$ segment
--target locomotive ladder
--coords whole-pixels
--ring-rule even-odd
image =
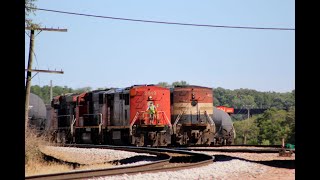
[[[173,125],[173,133],[176,134],[176,125],[180,119],[181,117],[185,112],[186,111],[181,111],[177,117]]]

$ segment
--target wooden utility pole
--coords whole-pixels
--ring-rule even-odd
[[[31,71],[35,71],[33,70],[32,69],[33,56],[32,54],[34,51],[34,34],[35,30],[44,31],[54,31],[63,32],[67,32],[67,29],[63,29],[45,28],[41,28],[28,27],[24,28],[27,29],[31,31],[30,36],[30,45],[29,50],[28,65],[26,83],[26,87],[25,92],[26,90],[25,103],[25,129],[26,131],[28,126],[29,120],[29,116],[28,118],[29,110],[29,101],[31,85]],[[44,69],[43,71],[45,71]],[[39,70],[38,72],[40,72]]]
[[[50,99],[51,101],[53,97],[52,86],[52,80],[50,80]]]
[[[31,68],[33,60],[32,51],[33,53],[34,41],[34,30],[31,30],[30,37],[29,58],[28,56],[28,68],[26,84],[26,89],[25,106],[25,130],[27,130],[29,118],[28,116],[29,108],[29,99],[31,84]]]

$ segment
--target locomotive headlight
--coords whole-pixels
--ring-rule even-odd
[[[194,101],[194,99],[191,103],[192,106],[196,106],[197,105],[197,101]]]

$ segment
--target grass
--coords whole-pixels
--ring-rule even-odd
[[[44,174],[67,172],[74,170],[73,166],[69,164],[52,161],[48,161],[44,160],[44,156],[42,152],[40,150],[42,146],[50,145],[51,146],[55,146],[55,143],[50,143],[47,139],[49,138],[45,135],[38,135],[34,129],[29,129],[26,131],[25,138],[25,176],[30,176]],[[77,167],[77,170],[94,169],[113,167],[111,166],[113,165],[101,163],[103,164],[84,165],[80,165],[80,167]]]
[[[58,163],[56,162],[48,162],[44,160],[44,156],[41,152],[40,150],[41,146],[50,145],[55,145],[47,141],[47,137],[44,135],[39,136],[35,130],[30,128],[26,131],[25,136],[25,175],[27,176],[52,173],[65,172],[72,170],[72,168],[70,165]]]

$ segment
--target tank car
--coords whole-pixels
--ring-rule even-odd
[[[46,115],[46,107],[43,100],[38,96],[32,93],[30,93],[29,109],[28,113],[29,121],[29,126],[33,127],[38,133],[43,133],[45,129],[46,125],[47,118]]]
[[[215,123],[217,131],[216,130],[215,137],[215,144],[218,145],[230,145],[234,143],[235,136],[236,136],[234,127],[230,115],[226,112],[222,110],[215,107],[213,107],[213,116],[212,118]]]
[[[214,136],[216,129],[214,121],[212,120],[213,112],[213,92],[211,88],[206,87],[187,85],[189,86],[178,86],[174,87],[171,91],[171,100],[173,132],[173,137],[172,137],[174,144],[181,145],[209,145],[214,143]]]

